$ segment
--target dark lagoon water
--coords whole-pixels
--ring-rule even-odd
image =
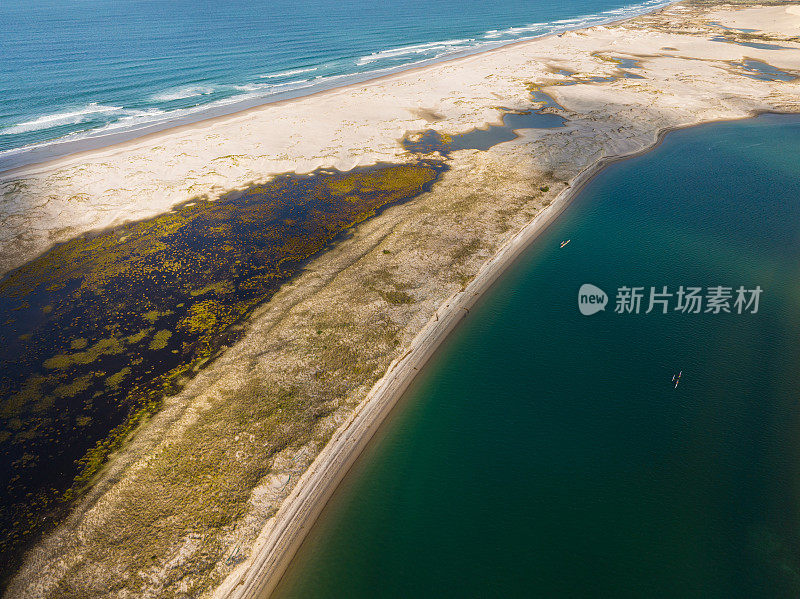
[[[281,285],[303,269],[309,258],[348,235],[348,229],[381,211],[386,206],[406,201],[429,189],[447,167],[443,162],[421,160],[405,165],[380,164],[343,172],[320,169],[307,175],[286,174],[246,190],[228,193],[216,200],[194,199],[156,217],[75,237],[0,278],[0,438],[0,585],[14,570],[24,549],[59,520],[73,499],[81,495],[110,454],[122,445],[130,432],[159,409],[163,398],[174,394],[241,334],[242,322],[253,308],[269,300]],[[387,301],[404,302],[405,298],[387,295]]]
[[[432,362],[337,491],[275,593],[280,599],[450,597],[625,597],[781,598],[800,596],[800,134],[800,118],[770,115],[747,121],[711,125],[670,133],[658,150],[606,168],[489,293]],[[614,313],[616,290],[624,285],[677,289],[682,286],[763,288],[758,312],[689,314],[676,311],[633,314]],[[578,288],[584,283],[593,283],[610,294],[607,309],[587,318],[577,311]],[[682,369],[684,375],[676,389],[671,378]]]

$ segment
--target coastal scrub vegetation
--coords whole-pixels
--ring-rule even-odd
[[[306,260],[352,227],[388,205],[406,200],[427,190],[447,167],[432,160],[402,165],[380,165],[343,172],[319,171],[306,176],[284,175],[244,191],[231,193],[217,200],[194,199],[158,217],[75,238],[14,271],[0,281],[0,396],[0,456],[8,466],[0,475],[0,555],[11,560],[66,502],[79,496],[108,457],[138,425],[160,408],[163,398],[172,395],[242,332],[237,324],[257,306],[270,298],[283,283],[303,268]],[[287,427],[304,426],[287,420],[268,435],[273,445],[286,436],[297,437]],[[385,299],[394,304],[414,301],[403,291],[389,291]],[[288,418],[295,411],[286,409],[292,393],[288,390],[277,399]]]

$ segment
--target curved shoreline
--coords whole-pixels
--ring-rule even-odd
[[[438,322],[432,318],[412,342],[411,347],[402,357],[394,362],[387,373],[374,387],[351,419],[340,428],[318,458],[323,458],[336,440],[342,455],[330,456],[331,465],[313,463],[286,501],[316,500],[310,493],[319,492],[318,505],[301,506],[292,513],[303,519],[293,530],[291,521],[279,532],[277,523],[272,532],[285,538],[276,539],[274,548],[277,554],[272,561],[264,561],[262,570],[253,573],[252,577],[266,576],[261,582],[244,580],[238,583],[242,589],[233,588],[225,597],[232,599],[269,599],[283,580],[285,573],[331,498],[376,434],[386,424],[394,409],[403,409],[399,404],[408,388],[449,335],[469,313],[460,311],[473,305],[498,282],[503,275],[562,214],[594,179],[612,165],[650,153],[658,148],[670,133],[728,122],[747,121],[766,115],[799,117],[800,112],[772,110],[755,110],[743,118],[707,120],[685,125],[668,127],[659,130],[653,143],[645,148],[631,153],[603,157],[581,171],[557,197],[551,206],[540,213],[484,264],[477,276],[464,290],[453,295],[437,310]],[[356,434],[360,425],[364,438],[351,440],[349,445],[339,435]],[[386,403],[367,414],[370,406],[363,405],[369,401]],[[314,470],[328,468],[336,470],[327,477]],[[303,493],[303,485],[316,486],[308,493]],[[283,506],[276,518],[283,514]]]
[[[275,590],[303,542],[339,485],[415,379],[450,334],[469,313],[469,309],[483,296],[533,243],[564,211],[590,182],[609,165],[648,153],[658,147],[669,132],[723,121],[719,119],[677,127],[666,127],[658,131],[652,145],[631,153],[602,157],[579,173],[548,207],[540,212],[483,265],[473,280],[462,290],[452,295],[439,307],[402,356],[392,362],[388,370],[333,436],[302,476],[288,497],[284,500],[269,529],[255,542],[252,564],[240,572],[233,572],[212,596],[219,599],[268,599]],[[752,118],[766,113],[783,114],[775,111],[756,111],[744,118]]]
[[[208,107],[180,117],[169,118],[133,129],[72,139],[61,138],[9,150],[8,166],[0,155],[0,178],[15,177],[53,168],[77,161],[92,154],[118,150],[186,130],[205,126],[246,115],[267,107],[280,106],[292,102],[369,85],[457,61],[543,40],[572,31],[579,31],[591,27],[615,25],[646,14],[655,14],[682,0],[666,0],[663,4],[620,18],[612,18],[589,25],[584,24],[551,33],[502,42],[471,50],[465,50],[437,58],[428,59],[419,64],[399,65],[382,74],[366,73],[355,73],[342,75],[343,82],[292,90],[258,98],[253,98],[217,107]],[[15,162],[14,157],[34,154],[30,158]],[[75,147],[59,151],[54,149],[63,145]]]
[[[67,597],[63,589],[92,589],[102,597],[126,575],[115,596],[181,596],[190,585],[198,596],[228,596],[259,596],[275,587],[333,492],[400,400],[413,379],[469,310],[606,165],[652,150],[673,129],[777,111],[799,112],[796,84],[751,82],[729,65],[748,51],[716,42],[700,21],[699,36],[683,34],[684,22],[697,23],[708,13],[699,9],[683,19],[668,11],[661,21],[639,23],[620,35],[600,27],[595,33],[554,36],[545,44],[519,47],[521,56],[495,55],[483,61],[470,56],[441,75],[452,97],[435,86],[435,68],[416,84],[394,75],[390,86],[362,86],[354,91],[328,94],[326,108],[349,100],[348,110],[330,111],[344,123],[366,105],[364,121],[343,136],[337,128],[314,142],[334,140],[346,147],[331,168],[347,165],[367,144],[358,134],[379,132],[392,142],[400,134],[385,123],[415,124],[426,118],[407,119],[409,108],[427,108],[452,120],[454,130],[487,116],[498,99],[520,99],[529,88],[519,82],[546,82],[553,66],[564,65],[584,74],[581,84],[558,88],[553,97],[569,109],[572,124],[546,133],[522,131],[517,140],[488,151],[453,155],[454,175],[418,201],[356,230],[352,243],[338,245],[300,285],[251,321],[247,340],[230,348],[216,368],[204,372],[191,389],[173,401],[173,412],[140,432],[109,484],[90,512],[66,525],[34,554],[18,576],[14,597]],[[241,382],[308,383],[297,393],[335,408],[298,450],[293,445],[269,464],[260,443],[237,436],[243,430],[234,416],[250,412],[252,389]],[[208,470],[226,474],[241,494],[228,505],[242,506],[229,527],[218,527],[198,541],[195,533],[199,499],[218,491],[188,467],[172,480],[159,478],[186,462],[179,458],[199,449],[215,457]],[[152,519],[165,506],[174,516],[173,526],[163,529],[164,550],[136,554],[141,548],[109,542],[109,535],[130,525],[143,539],[153,537]],[[607,87],[589,78],[615,69],[607,61],[617,54],[649,57],[645,82],[616,79]],[[141,189],[150,190],[149,171],[124,160],[127,150],[104,156]],[[415,302],[401,306],[384,303],[373,321],[375,299],[385,289],[413,287]],[[94,177],[77,175],[66,191],[102,181],[104,197],[118,194],[99,167]],[[233,118],[223,154],[250,140]],[[336,334],[337,345],[329,350],[309,314],[318,315],[326,330]],[[307,379],[309,362],[342,379]],[[800,55],[790,54],[780,65],[800,73]],[[232,168],[204,176],[213,183],[233,178]],[[375,277],[391,274],[377,289],[364,286],[365,275]],[[180,141],[201,142],[211,125]],[[663,45],[681,46],[674,56],[655,53]],[[256,480],[237,478],[241,472],[261,473],[265,467],[267,474]],[[681,60],[696,60],[697,69],[687,72]],[[353,361],[341,361],[339,348],[352,352]],[[755,56],[772,64],[774,54],[764,51]],[[453,250],[471,252],[463,261],[450,255]],[[347,380],[348,388],[325,384],[330,380]],[[195,163],[218,156],[197,152]],[[170,157],[181,156],[178,143],[168,149]],[[153,189],[174,193],[168,181]],[[247,168],[264,166],[248,155]],[[236,442],[246,451],[241,456],[230,449]],[[386,98],[401,98],[385,111]],[[142,501],[133,519],[127,510]],[[177,566],[183,570],[178,583],[173,575]],[[301,123],[308,112],[290,116]],[[154,171],[165,178],[174,171]],[[441,107],[439,98],[454,99]]]

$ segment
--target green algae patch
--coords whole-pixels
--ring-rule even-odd
[[[154,324],[162,314],[157,310],[149,310],[143,314],[142,313],[142,318],[148,322]]]
[[[57,397],[64,398],[70,398],[74,397],[80,393],[85,391],[89,388],[94,377],[93,372],[74,379],[71,383],[60,385],[55,388],[54,392]]]
[[[121,342],[115,338],[109,338],[107,339],[101,339],[87,350],[70,354],[60,354],[48,359],[43,362],[46,369],[67,369],[74,365],[89,365],[103,355],[113,355],[123,353],[124,347]]]
[[[88,341],[84,338],[78,338],[72,340],[70,344],[70,349],[77,350],[81,350],[88,346]],[[30,334],[27,335],[30,337]]]
[[[105,384],[109,387],[117,388],[123,381],[131,372],[131,367],[126,367],[118,372],[110,376],[105,379]]]
[[[153,331],[153,327],[149,327],[137,333],[130,335],[125,338],[125,344],[132,345],[140,342],[144,339]]]
[[[156,351],[163,349],[168,345],[169,340],[172,335],[172,332],[168,330],[160,330],[154,335],[153,339],[150,344],[149,349]]]
[[[206,300],[192,305],[186,317],[178,323],[178,327],[191,333],[200,333],[213,330],[219,322],[219,319],[225,317],[224,308],[219,302],[212,300]]]
[[[0,456],[6,465],[0,472],[0,556],[9,564],[18,558],[22,547],[56,519],[60,511],[89,485],[112,451],[118,450],[135,428],[160,408],[164,397],[177,393],[194,374],[241,334],[239,323],[257,306],[266,301],[315,254],[346,233],[349,228],[388,206],[411,198],[427,190],[447,167],[440,161],[420,160],[408,165],[381,165],[344,172],[320,171],[306,175],[282,175],[269,182],[213,200],[196,199],[158,217],[83,236],[57,246],[39,258],[8,274],[0,283],[0,389]],[[401,293],[387,297],[389,302],[406,303],[414,299]]]

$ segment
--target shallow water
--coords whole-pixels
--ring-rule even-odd
[[[738,28],[722,25],[721,23],[712,21],[710,24],[725,30],[741,32],[746,33],[753,33],[759,31],[758,29],[746,28]]]
[[[612,57],[612,60],[618,64],[621,69],[642,68],[640,61],[635,59],[620,57]]]
[[[563,107],[558,103],[548,94],[538,89],[534,89],[531,93],[532,100],[539,105],[539,110],[546,108],[550,108],[563,109]]]
[[[746,71],[745,76],[764,81],[791,81],[797,78],[797,76],[786,72],[766,63],[752,59],[744,59],[740,66]]]
[[[716,36],[711,38],[712,41],[727,43],[733,43],[742,46],[758,49],[774,50],[791,49],[790,47],[760,42],[752,42],[742,41],[722,36]]]
[[[453,135],[442,135],[434,130],[427,130],[417,135],[408,136],[403,141],[404,148],[410,152],[423,153],[438,152],[446,156],[452,151],[468,149],[485,151],[498,144],[513,140],[518,137],[517,131],[527,129],[546,129],[564,126],[566,119],[559,115],[543,112],[545,108],[562,108],[551,96],[539,90],[532,90],[531,95],[533,102],[539,106],[529,111],[517,112],[508,111],[502,115],[502,125],[490,125],[485,128],[477,128],[463,134]]]
[[[670,133],[656,151],[606,168],[473,310],[420,377],[326,507],[275,594],[278,599],[448,597],[790,598],[800,595],[800,409],[797,398],[800,375],[800,118],[766,115],[753,120],[715,124]],[[616,289],[625,285],[677,289],[679,285],[763,287],[758,313],[614,313]],[[578,288],[593,282],[611,296],[607,310],[586,318],[577,309]],[[671,379],[680,369],[684,373],[676,389]]]

